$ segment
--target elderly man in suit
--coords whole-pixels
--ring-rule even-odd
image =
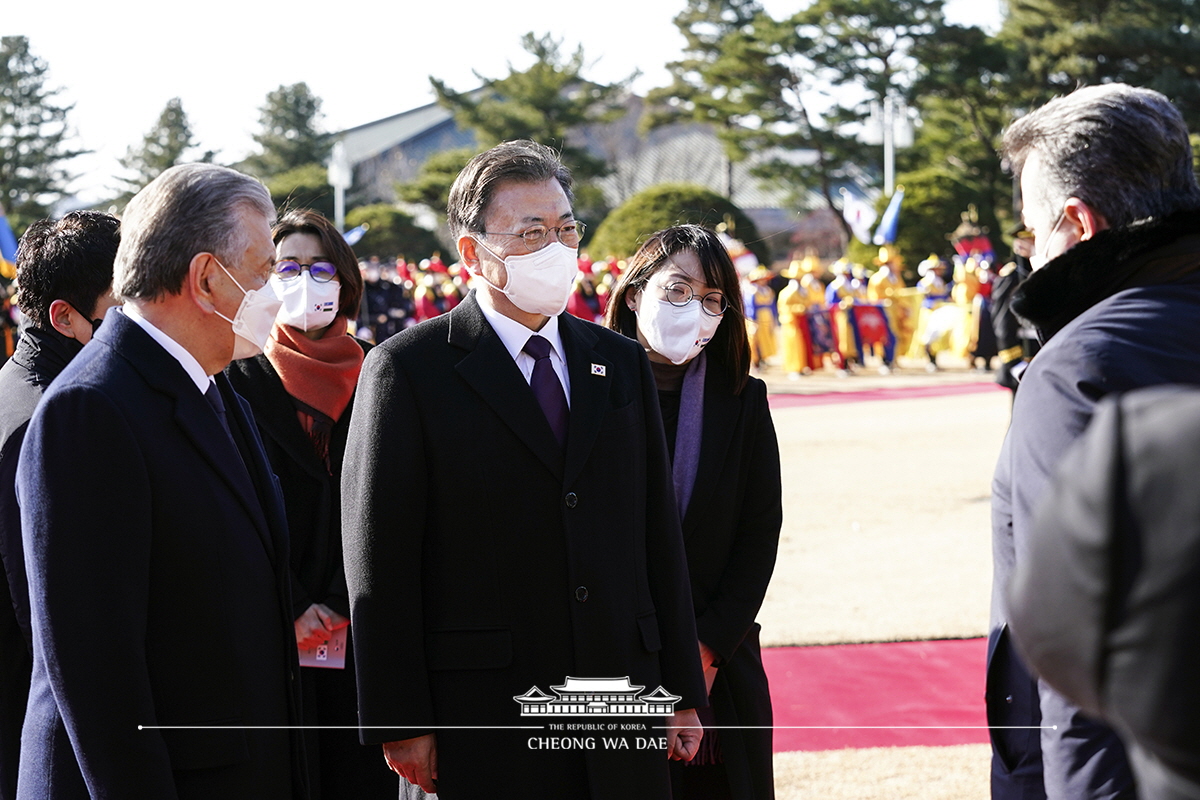
[[[280,303],[261,290],[275,261],[269,226],[275,212],[263,185],[232,170],[202,163],[170,168],[137,195],[126,208],[114,272],[114,291],[123,301],[46,393],[30,424],[20,457],[17,481],[32,610],[34,663],[17,795],[21,798],[289,798],[305,796],[296,736],[281,727],[297,721],[297,659],[289,595],[287,541],[281,499],[248,408],[220,372],[234,356],[257,351]]]
[[[576,251],[582,227],[572,215],[569,173],[552,150],[530,142],[507,142],[475,157],[457,178],[450,194],[449,223],[478,287],[451,313],[406,330],[373,350],[364,365],[343,473],[344,544],[358,662],[360,721],[364,743],[380,742],[395,771],[446,800],[487,796],[498,787],[526,797],[567,798],[669,797],[668,758],[691,759],[700,741],[693,708],[705,702],[686,567],[654,381],[644,351],[636,342],[563,313],[577,272]],[[567,685],[566,679],[621,678],[648,691],[662,687],[679,701],[672,717],[625,718],[654,748],[628,737],[609,748],[594,731],[554,733],[544,726],[573,718],[522,718],[517,695]],[[541,725],[542,730],[510,730],[521,723]]]

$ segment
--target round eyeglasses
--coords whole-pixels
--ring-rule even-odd
[[[680,282],[660,286],[663,296],[672,306],[682,307],[695,300],[700,301],[702,310],[710,316],[721,316],[728,308],[728,300],[721,292],[711,292],[701,297],[696,294],[690,285]]]
[[[325,283],[335,279],[337,275],[336,267],[332,263],[325,261],[316,261],[309,264],[301,264],[293,260],[283,260],[276,263],[273,270],[273,274],[282,280],[287,281],[295,278],[307,270],[314,280],[321,283]]]
[[[574,248],[578,246],[586,228],[585,223],[578,221],[572,221],[561,226],[550,228],[543,226],[534,226],[518,233],[496,232],[481,232],[486,236],[508,236],[521,237],[528,251],[533,252],[541,248],[546,243],[550,233],[555,233],[559,242],[568,247]]]

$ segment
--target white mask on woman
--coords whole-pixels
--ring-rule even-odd
[[[652,350],[677,365],[681,365],[696,357],[711,340],[723,317],[703,313],[701,302],[689,302],[682,306],[677,306],[655,296],[653,291],[647,292],[648,287],[642,290],[642,297],[635,312],[638,320],[638,329]]]
[[[320,330],[332,324],[339,310],[340,283],[336,280],[322,282],[314,280],[309,272],[305,271],[296,277],[289,280],[272,277],[275,292],[283,301],[277,317],[277,322],[305,331]]]
[[[477,240],[484,249],[503,262],[507,273],[507,282],[503,289],[490,282],[479,270],[476,274],[488,285],[507,296],[516,307],[527,313],[548,316],[557,316],[566,308],[578,270],[577,250],[555,241],[532,253],[513,255],[503,258]]]
[[[258,289],[246,291],[218,259],[218,264],[231,280],[243,291],[244,295],[233,318],[226,317],[214,308],[214,313],[231,324],[236,336],[232,358],[237,360],[254,356],[263,352],[282,302],[276,295],[270,281]]]

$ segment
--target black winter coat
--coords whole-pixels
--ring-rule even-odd
[[[29,421],[48,386],[82,348],[79,343],[56,332],[30,327],[22,334],[12,357],[0,369],[0,559],[4,563],[0,576],[0,800],[15,798],[21,733],[28,694],[32,661],[32,641],[28,588],[21,537],[20,515],[15,489],[17,461]]]
[[[748,800],[773,797],[772,710],[768,683],[762,660],[756,616],[766,593],[775,563],[782,520],[782,493],[778,444],[769,409],[766,383],[752,376],[739,396],[732,393],[727,375],[710,359],[705,380],[702,444],[694,490],[682,524],[699,638],[719,656],[717,676],[710,697],[719,731],[721,753],[733,798]],[[673,763],[676,772],[695,768]]]

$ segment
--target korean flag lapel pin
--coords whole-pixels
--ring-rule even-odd
[[[601,364],[591,363],[591,374],[595,376],[606,377],[606,366]]]

